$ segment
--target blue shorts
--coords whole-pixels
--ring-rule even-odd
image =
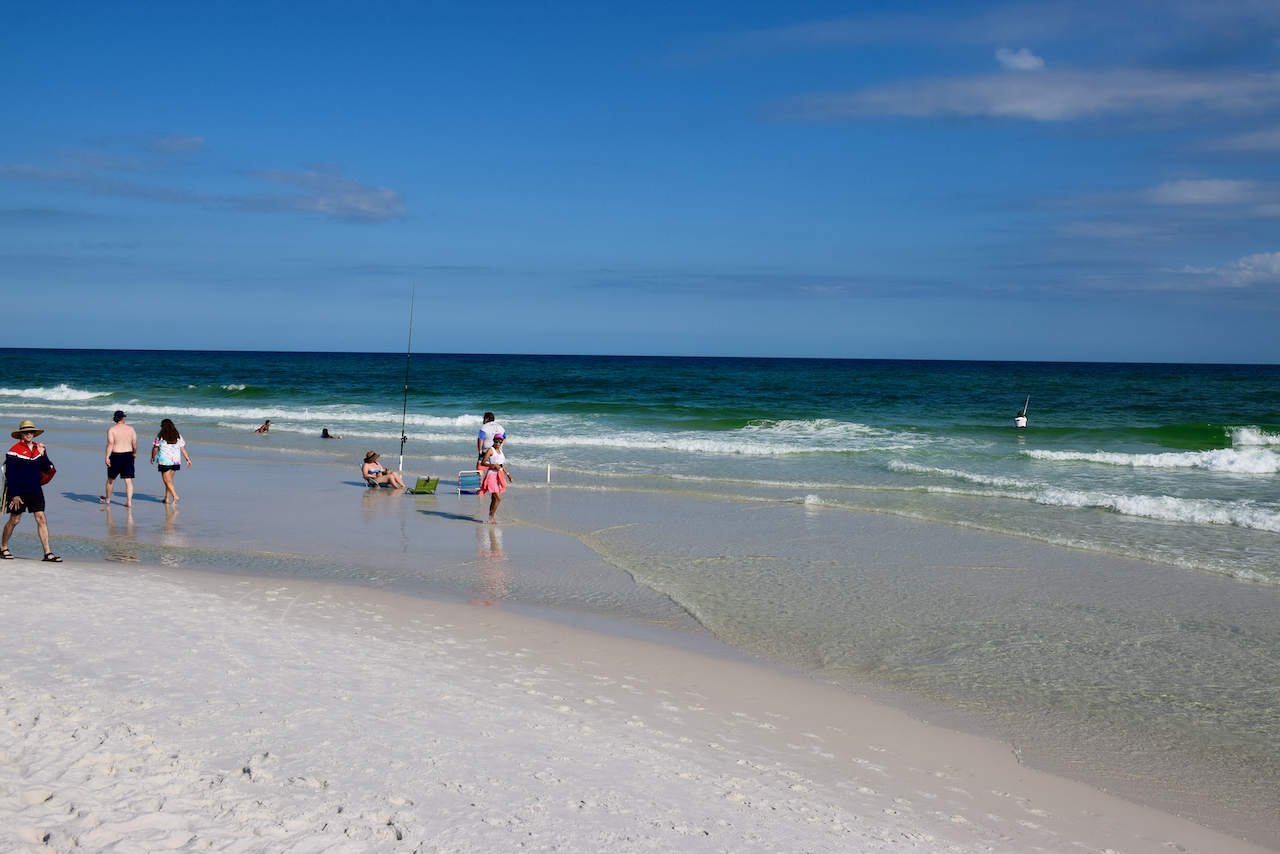
[[[131,452],[111,452],[107,475],[108,480],[113,480],[119,477],[132,480],[135,476],[135,454]]]

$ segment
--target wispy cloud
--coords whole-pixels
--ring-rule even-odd
[[[1165,183],[1138,194],[1138,199],[1156,205],[1212,205],[1239,204],[1258,201],[1262,192],[1258,182],[1247,180],[1233,180],[1211,179],[1197,180],[1185,179]]]
[[[24,164],[0,166],[0,180],[16,180],[40,183],[93,194],[167,203],[262,212],[299,212],[347,222],[378,223],[407,217],[403,197],[392,189],[364,184],[343,176],[341,168],[330,164],[314,166],[309,171],[251,170],[242,174],[251,179],[296,187],[298,192],[233,194],[204,192],[143,180],[159,173],[171,182],[170,170],[141,158],[122,157],[100,152],[75,152],[68,157],[72,168],[49,168]],[[153,135],[142,142],[146,153],[158,158],[205,149],[204,138],[179,135]],[[130,181],[111,173],[136,173],[140,178]]]
[[[1196,64],[1236,58],[1255,48],[1267,49],[1280,33],[1280,5],[1252,0],[1030,0],[1006,3],[936,4],[930,11],[811,21],[760,30],[724,33],[671,58],[673,65],[762,58],[782,54],[827,51],[877,44],[989,45],[1015,42],[1040,43],[1086,40],[1095,48],[1154,58]]]
[[[362,184],[342,176],[339,167],[323,164],[303,173],[269,170],[259,170],[246,173],[249,177],[265,181],[299,187],[304,192],[285,194],[260,194],[236,197],[234,201],[241,209],[261,211],[294,211],[317,214],[345,221],[374,223],[407,217],[402,197],[393,190]]]
[[[1022,48],[1016,52],[1004,47],[996,49],[995,56],[1005,70],[1014,71],[1038,71],[1044,69],[1045,65],[1044,59],[1035,55],[1027,48]]]
[[[19,164],[12,166],[0,166],[0,179],[23,180],[54,185],[96,194],[179,204],[208,204],[215,198],[208,194],[169,187],[156,187],[103,175],[98,171],[79,169],[50,169]]]
[[[151,139],[148,148],[153,154],[168,155],[180,153],[200,151],[206,147],[206,140],[202,137],[197,137],[178,134],[158,135]]]
[[[1269,113],[1280,107],[1280,74],[1200,73],[1130,69],[1097,72],[1045,71],[1034,74],[1002,74],[930,79],[873,87],[854,92],[807,96],[786,102],[771,112],[778,119],[826,121],[876,116],[1011,119],[1052,122],[1112,115],[1165,115],[1188,111],[1246,116]]]
[[[883,276],[844,274],[822,274],[764,271],[743,271],[718,273],[680,272],[594,275],[584,287],[621,288],[659,293],[683,294],[688,293],[716,294],[735,297],[831,299],[874,296],[889,297],[906,297],[945,290],[950,286],[943,282],[903,276]]]
[[[1271,152],[1280,152],[1280,128],[1246,133],[1224,139],[1209,142],[1204,146],[1211,150]]]
[[[1241,258],[1224,267],[1198,268],[1186,267],[1180,272],[1193,276],[1212,286],[1241,289],[1255,287],[1280,286],[1280,252],[1252,254]]]

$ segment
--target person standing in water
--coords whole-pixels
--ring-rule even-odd
[[[137,451],[137,437],[135,429],[126,424],[126,414],[122,411],[116,411],[113,416],[114,424],[107,432],[106,454],[107,476],[104,495],[100,496],[100,502],[110,505],[115,478],[120,477],[125,481],[126,498],[125,507],[131,507],[134,490],[135,466]]]
[[[501,501],[502,494],[513,479],[505,467],[505,457],[503,453],[504,437],[499,435],[493,438],[493,445],[485,453],[480,464],[483,473],[480,495],[490,494],[489,523],[495,523],[496,511]]]
[[[151,454],[151,463],[156,464],[159,459],[158,469],[165,484],[165,497],[162,503],[176,505],[179,498],[174,487],[174,473],[180,469],[183,457],[188,467],[192,466],[192,461],[187,452],[185,443],[173,422],[167,418],[162,420],[160,431],[153,443]]]

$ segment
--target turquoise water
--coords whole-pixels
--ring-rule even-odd
[[[339,482],[368,448],[393,459],[406,418],[405,470],[451,474],[474,460],[474,437],[486,409],[505,424],[520,483],[503,510],[524,524],[574,535],[650,596],[630,599],[616,587],[544,569],[513,577],[487,599],[649,620],[656,595],[729,645],[868,690],[929,717],[1014,743],[1032,763],[1257,839],[1278,838],[1280,819],[1280,366],[957,363],[957,362],[412,355],[406,413],[404,355],[0,350],[0,418],[84,424],[95,450],[112,411],[120,407],[144,436],[170,416],[202,454],[342,464],[346,473],[330,478],[327,469],[307,476]],[[165,562],[373,583],[413,592],[453,595],[482,581],[467,561],[430,583],[411,549],[376,566],[293,553],[257,556],[154,542],[130,545]],[[370,512],[397,514],[405,542],[433,536],[431,525],[468,523],[467,506],[424,520],[415,501],[364,494]],[[1017,431],[1011,419],[1030,395],[1029,429]],[[85,538],[84,556],[110,554],[110,547]],[[534,487],[549,466],[554,488]],[[344,436],[343,443],[319,438],[322,428]],[[250,431],[269,417],[269,436]]]
[[[605,478],[658,478],[686,489],[789,497],[815,504],[881,510],[1271,583],[1280,583],[1280,366],[1009,363],[624,357],[414,355],[409,361],[405,453],[420,460],[455,460],[471,440],[484,410],[495,410],[513,438],[509,453],[521,465]],[[100,423],[116,408],[126,408],[139,428],[164,416],[226,444],[246,443],[245,430],[272,418],[274,449],[328,454],[315,440],[323,427],[394,455],[399,449],[406,365],[404,354],[338,354],[0,350],[0,417],[46,417]],[[1029,429],[1016,431],[1011,420],[1029,395]]]

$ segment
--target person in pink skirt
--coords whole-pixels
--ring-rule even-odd
[[[494,524],[496,511],[501,500],[502,493],[506,491],[508,485],[513,479],[505,467],[505,457],[502,450],[505,439],[500,436],[495,436],[493,440],[493,446],[487,450],[479,466],[484,473],[480,494],[490,494],[489,522]]]

